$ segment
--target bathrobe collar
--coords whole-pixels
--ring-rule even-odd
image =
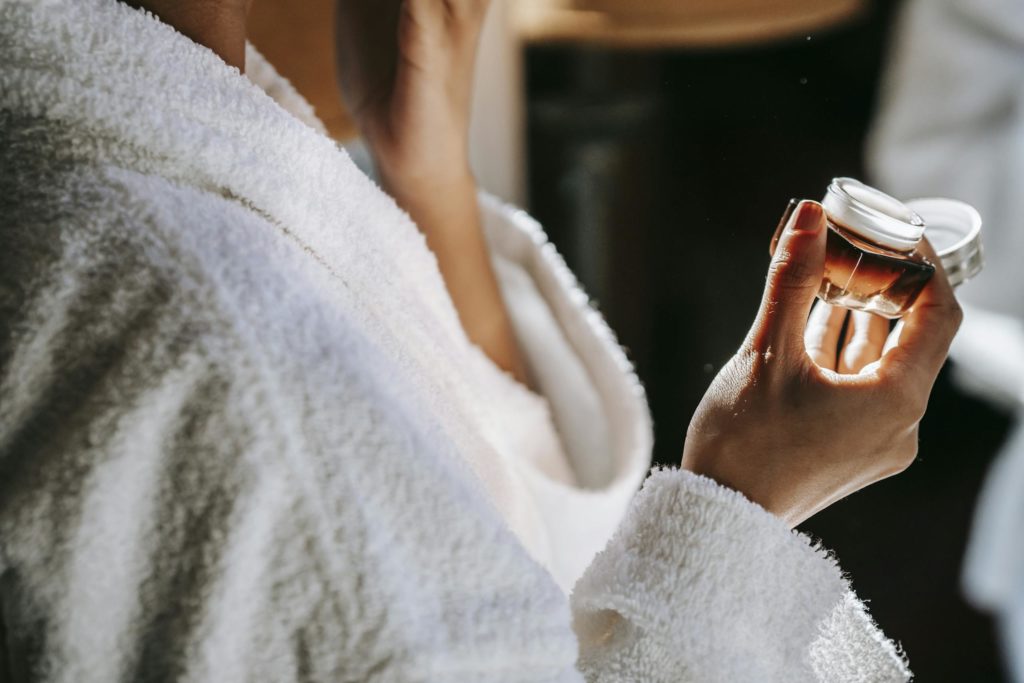
[[[0,0],[0,144],[5,133],[18,139],[17,130],[43,129],[48,157],[69,156],[76,166],[107,165],[162,178],[240,203],[267,219],[286,240],[296,242],[310,258],[310,268],[327,270],[331,279],[314,279],[335,311],[379,346],[394,364],[389,381],[409,382],[406,394],[431,405],[430,415],[476,475],[510,527],[540,559],[547,551],[543,524],[506,452],[495,445],[502,426],[480,377],[496,377],[515,387],[466,337],[431,250],[409,217],[362,173],[338,145],[288,111],[236,69],[154,17],[113,0]],[[254,72],[269,93],[297,95],[260,60]]]
[[[241,201],[286,231],[344,278],[349,266],[374,269],[380,286],[400,279],[416,287],[443,288],[436,262],[411,220],[359,170],[339,145],[300,119],[315,120],[310,109],[252,48],[247,52],[264,82],[262,89],[207,48],[193,42],[148,12],[137,10],[115,0],[43,0],[31,3],[0,0],[0,52],[6,67],[0,73],[0,107],[30,119],[43,118],[64,128],[69,139],[67,154],[161,176]],[[433,312],[451,335],[464,335],[449,298],[429,297]],[[281,107],[264,89],[287,93],[299,116]],[[105,140],[100,149],[79,147],[76,140]],[[380,215],[398,216],[381,229]]]

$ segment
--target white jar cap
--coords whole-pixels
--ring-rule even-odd
[[[908,205],[924,219],[926,226],[925,235],[938,255],[951,285],[956,286],[972,278],[982,270],[984,261],[980,235],[983,219],[974,207],[962,201],[945,198],[923,198],[909,201]]]
[[[924,233],[925,221],[907,205],[892,197],[853,178],[840,177],[833,179],[822,202],[824,208],[833,221],[869,242],[901,252],[909,252],[916,247]]]

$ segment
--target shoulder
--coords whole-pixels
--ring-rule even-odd
[[[283,231],[251,208],[217,192],[176,183],[160,176],[101,166],[80,166],[50,174],[36,189],[0,198],[0,212],[10,218],[0,228],[0,300],[0,380],[17,366],[22,385],[12,388],[12,400],[33,403],[33,391],[63,392],[89,405],[114,387],[117,395],[109,402],[123,412],[131,407],[126,396],[178,391],[190,382],[200,390],[188,400],[210,412],[213,398],[230,390],[232,399],[216,403],[235,424],[262,422],[283,430],[286,413],[298,415],[304,402],[320,403],[327,388],[320,378],[327,363],[333,367],[331,387],[349,407],[377,402],[385,364],[336,296],[328,297],[318,263]]]
[[[229,233],[253,218],[220,197],[174,184],[162,178],[105,167],[80,167],[50,174],[40,186],[0,200],[0,208],[7,219],[0,228],[0,384],[7,404],[14,409],[0,428],[52,422],[54,434],[64,433],[73,413],[90,422],[112,425],[154,407],[171,421],[231,408],[227,398],[243,390],[249,395],[263,391],[271,379],[254,371],[258,343],[224,283],[243,280],[246,266],[230,259]],[[222,416],[243,430],[251,415],[240,412]],[[163,404],[173,396],[176,408]]]
[[[211,278],[186,244],[191,226],[216,219],[218,212],[208,199],[158,178],[106,167],[72,166],[48,171],[36,186],[23,185],[16,194],[0,192],[0,210],[6,219],[0,229],[0,325],[0,380],[20,380],[2,388],[11,405],[45,407],[48,412],[64,414],[63,404],[47,400],[57,393],[77,400],[79,406],[93,405],[93,399],[114,390],[140,396],[166,386],[167,378],[186,366],[199,373],[199,366],[217,367],[222,378],[231,377],[231,366],[221,362],[231,350],[243,352],[235,322],[218,300]]]
[[[229,281],[251,279],[262,264],[252,262],[252,255],[273,250],[260,248],[274,239],[264,219],[251,210],[218,194],[174,182],[160,176],[100,165],[72,165],[48,170],[45,175],[24,179],[0,194],[0,210],[6,218],[0,230],[0,293],[4,293],[0,314],[7,318],[27,313],[12,308],[45,306],[58,311],[69,306],[89,307],[94,318],[134,316],[145,310],[150,317],[159,315],[184,321],[229,324],[232,314],[219,290]],[[12,185],[9,173],[4,180],[0,185]]]
[[[203,316],[205,306],[194,287],[185,286],[190,277],[173,239],[183,219],[174,217],[175,202],[182,202],[178,190],[156,179],[100,167],[74,167],[47,174],[37,187],[23,187],[15,194],[7,194],[0,207],[7,219],[0,231],[0,317],[15,334],[10,343],[40,341],[44,330],[42,316],[49,318],[48,328],[64,343],[101,338],[109,343],[139,327],[142,317],[154,323],[171,316],[179,321]]]

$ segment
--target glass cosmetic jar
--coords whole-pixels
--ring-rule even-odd
[[[851,178],[836,178],[831,183],[822,202],[827,225],[825,272],[818,296],[827,303],[851,309],[868,311],[887,318],[899,318],[910,308],[935,271],[935,266],[917,249],[930,224],[920,211],[924,211],[935,223],[935,236],[940,242],[936,249],[943,263],[958,272],[957,284],[976,274],[981,268],[980,235],[980,218],[975,210],[962,202],[945,199],[925,199],[909,205]],[[798,201],[792,199],[772,240],[772,253]]]

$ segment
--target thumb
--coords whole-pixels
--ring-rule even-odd
[[[809,313],[819,289],[824,271],[826,226],[823,208],[818,202],[805,200],[800,202],[788,220],[774,253],[759,313],[747,341],[757,352],[803,350],[804,333]]]

